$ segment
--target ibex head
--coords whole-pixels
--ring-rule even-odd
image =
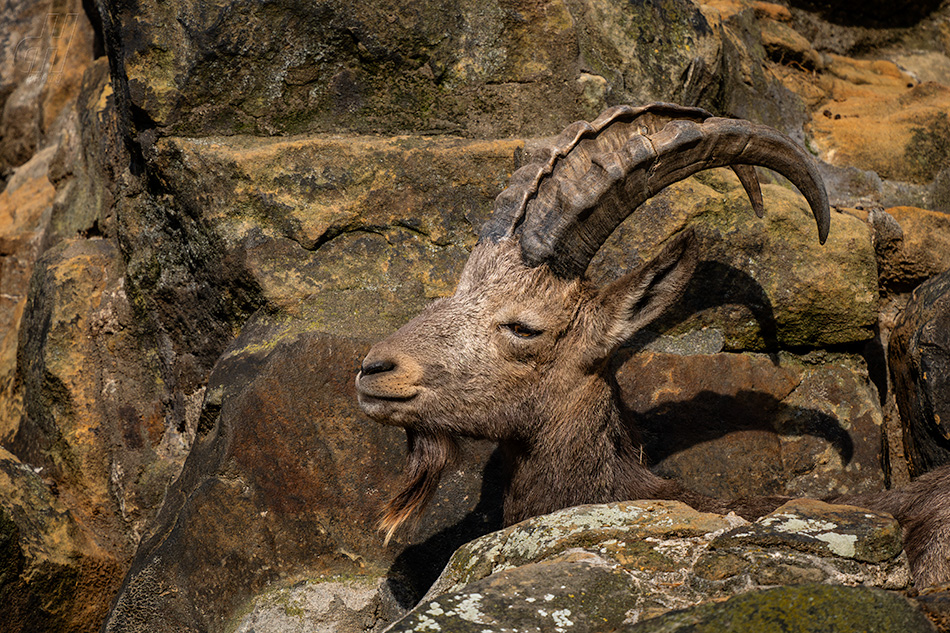
[[[499,440],[512,472],[504,503],[507,523],[567,505],[646,496],[653,482],[634,466],[632,439],[620,419],[617,396],[607,362],[616,349],[678,298],[698,259],[691,230],[671,238],[655,258],[606,286],[597,288],[584,276],[591,259],[614,229],[645,200],[669,185],[707,168],[732,166],[761,218],[763,207],[754,165],[769,167],[789,178],[806,197],[817,221],[820,241],[824,242],[829,228],[828,199],[813,161],[792,140],[769,128],[746,121],[714,118],[702,109],[652,103],[641,108],[612,107],[592,123],[578,122],[567,128],[536,162],[520,168],[496,200],[495,209],[465,267],[454,295],[437,301],[366,355],[356,382],[360,405],[372,419],[406,428],[410,447],[404,489],[388,503],[381,524],[388,537],[427,503],[455,451],[454,436]]]

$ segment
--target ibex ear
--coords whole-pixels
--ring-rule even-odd
[[[606,353],[610,353],[634,334],[659,316],[681,296],[696,266],[698,259],[695,235],[692,229],[687,229],[669,240],[657,256],[602,289],[598,297],[601,309],[602,344]]]

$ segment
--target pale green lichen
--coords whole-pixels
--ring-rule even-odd
[[[857,537],[856,535],[840,534],[831,532],[815,535],[815,538],[828,543],[830,551],[839,556],[847,558],[851,558],[855,557]]]

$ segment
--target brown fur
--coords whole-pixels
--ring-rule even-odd
[[[436,434],[421,434],[407,428],[408,447],[407,460],[402,488],[385,506],[379,522],[379,529],[385,533],[384,544],[388,543],[398,528],[418,515],[421,510],[428,504],[436,490],[443,472],[454,460],[457,454],[457,445],[452,437]]]

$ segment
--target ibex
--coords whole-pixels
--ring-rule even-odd
[[[373,347],[364,360],[356,381],[360,407],[374,420],[406,428],[409,449],[404,486],[387,504],[380,524],[388,541],[397,528],[424,508],[455,453],[457,436],[497,440],[508,468],[503,511],[506,525],[572,505],[652,498],[681,500],[702,511],[734,511],[750,519],[762,515],[785,500],[770,498],[731,503],[690,492],[675,482],[656,476],[642,464],[635,427],[625,418],[610,360],[616,349],[678,299],[698,261],[692,230],[672,236],[652,260],[601,288],[584,278],[589,262],[615,228],[642,203],[667,186],[708,168],[730,166],[740,179],[758,216],[762,218],[763,202],[754,164],[769,168],[787,177],[804,195],[817,223],[819,241],[824,243],[831,223],[827,195],[814,161],[788,137],[768,127],[743,120],[716,118],[701,109],[658,103],[642,107],[614,106],[591,123],[572,123],[537,160],[513,173],[510,186],[496,198],[495,208],[463,270],[454,296],[438,300],[388,338]],[[903,490],[840,500],[893,513],[908,531],[907,550],[919,584],[949,579],[950,500],[936,493],[950,475],[935,472]]]

